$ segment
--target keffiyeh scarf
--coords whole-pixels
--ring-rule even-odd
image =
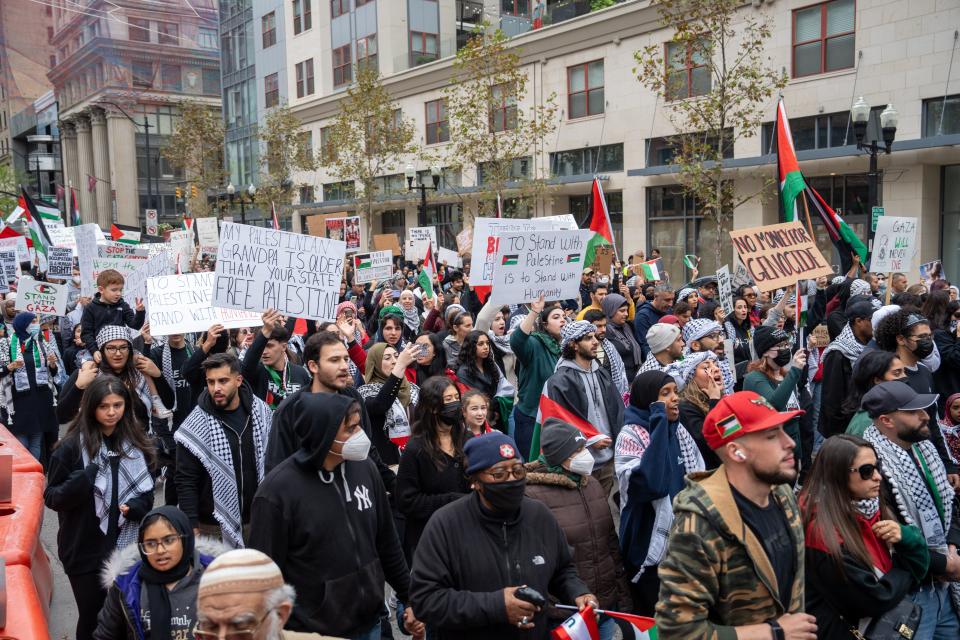
[[[629,389],[629,384],[626,377],[625,366],[615,346],[608,340],[605,337],[602,341],[603,352],[609,363],[609,369],[611,373],[612,380],[620,395],[627,393]]]
[[[80,446],[84,468],[92,462],[97,465],[97,472],[94,482],[94,506],[100,529],[105,535],[108,530],[112,491],[112,475],[110,458],[119,456],[118,483],[118,506],[137,496],[152,491],[154,487],[154,480],[147,465],[144,455],[129,442],[124,442],[120,452],[110,451],[105,443],[101,442],[100,449],[91,460],[87,450],[83,436],[80,436]],[[139,522],[128,521],[122,513],[119,516],[119,530],[116,546],[119,549],[137,541]]]
[[[24,362],[25,353],[33,360],[35,373],[35,382],[37,387],[49,384],[50,378],[49,370],[47,366],[46,357],[48,347],[40,338],[32,336],[22,342],[16,333],[12,333],[2,346],[3,350],[3,356],[0,360],[0,365],[6,366],[13,362]],[[21,366],[13,372],[15,390],[19,392],[26,392],[31,388],[26,366]]]
[[[415,305],[408,309],[402,307],[403,313],[403,322],[408,329],[415,334],[419,331],[421,319],[420,314],[416,306]]]
[[[843,329],[836,339],[829,344],[824,351],[821,358],[824,362],[829,353],[833,351],[839,351],[850,361],[851,365],[855,365],[865,346],[857,340],[850,325],[848,323]]]
[[[412,434],[410,421],[406,410],[398,398],[395,398],[385,417],[383,428],[389,440],[402,452]],[[380,392],[383,387],[382,383],[365,384],[357,389],[360,395],[365,399],[375,398]],[[419,388],[415,383],[410,383],[410,407],[414,407],[418,403],[419,397]]]

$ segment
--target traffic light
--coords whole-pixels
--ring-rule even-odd
[[[183,199],[182,198],[183,193],[182,190],[178,185],[175,189],[175,196],[177,200]]]
[[[196,185],[191,185],[191,197],[195,199],[198,197],[198,190]]]

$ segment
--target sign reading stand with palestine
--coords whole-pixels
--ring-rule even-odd
[[[524,303],[535,301],[542,295],[549,301],[576,298],[579,294],[580,279],[583,268],[583,254],[592,232],[588,230],[566,230],[562,231],[533,231],[518,233],[507,233],[499,235],[499,242],[493,271],[491,301],[495,304]]]
[[[815,279],[821,276],[832,276],[833,270],[799,220],[786,223],[729,231],[733,246],[753,280],[761,291],[771,291],[794,284],[800,279]]]
[[[213,282],[216,274],[210,272],[195,273],[152,277],[146,281],[148,318],[152,335],[162,336],[172,334],[204,331],[213,324],[218,323],[228,329],[263,325],[260,314],[216,307],[212,305]]]
[[[299,318],[334,321],[345,263],[346,242],[331,239],[233,223],[224,223],[221,229],[213,291],[213,306],[257,312],[273,308],[282,314]]]
[[[356,254],[350,257],[353,263],[355,273],[353,283],[359,284],[389,279],[393,272],[393,267],[392,265],[393,253],[389,250]]]

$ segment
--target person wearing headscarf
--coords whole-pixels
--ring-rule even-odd
[[[403,310],[398,306],[394,305],[390,305],[381,309],[378,316],[378,328],[372,340],[363,347],[369,351],[373,344],[380,343],[385,343],[392,346],[399,351],[403,350],[407,343],[404,334]]]
[[[405,289],[401,293],[399,297],[399,306],[403,315],[403,331],[404,339],[409,342],[415,337],[420,330],[422,323],[422,318],[419,310],[416,304],[416,298],[413,292]]]
[[[176,507],[167,505],[152,510],[140,521],[137,543],[115,551],[105,565],[100,577],[108,595],[99,614],[94,640],[163,640],[190,636],[196,621],[196,602],[200,578],[205,568],[219,555],[228,549],[210,538],[196,538],[187,516]]]
[[[627,301],[621,294],[611,293],[603,298],[601,305],[602,309],[607,318],[606,338],[613,344],[624,365],[627,380],[633,380],[643,361],[641,346],[636,339],[633,327],[627,319],[629,306]]]
[[[379,637],[380,613],[383,606],[385,581],[395,590],[400,601],[409,602],[409,572],[396,531],[390,501],[375,466],[367,462],[371,443],[361,425],[361,404],[338,394],[320,393],[302,396],[295,425],[301,448],[274,468],[259,487],[253,504],[249,547],[264,552],[278,565],[288,583],[297,590],[297,599],[287,627],[295,631],[319,633],[347,638]]]
[[[666,550],[668,533],[673,519],[672,500],[683,488],[685,475],[706,469],[696,443],[680,422],[679,399],[676,382],[670,374],[660,371],[649,371],[638,375],[631,386],[630,404],[624,414],[624,425],[616,439],[615,452],[615,467],[620,489],[620,532],[621,548],[633,598],[636,614],[652,616],[659,597],[659,583],[657,568]]]
[[[13,331],[9,336],[0,340],[0,383],[10,393],[11,402],[7,404],[8,429],[38,461],[41,457],[43,433],[56,433],[59,427],[55,412],[54,380],[61,364],[52,346],[39,331],[40,326],[34,313],[20,312],[14,318],[12,324]]]
[[[730,361],[726,357],[725,344],[724,340],[725,336],[723,328],[719,322],[711,319],[698,318],[692,320],[685,325],[682,331],[685,347],[684,353],[685,357],[691,353],[695,353],[707,351],[712,351],[718,357],[718,364],[723,380],[724,389],[727,394],[734,393],[736,381]]]
[[[707,469],[713,469],[721,465],[721,460],[707,444],[703,437],[702,429],[707,413],[718,404],[724,393],[724,381],[718,365],[720,361],[712,351],[704,351],[690,354],[669,370],[677,384],[680,397],[679,409],[681,422],[694,440],[704,460]]]
[[[948,452],[954,463],[960,464],[960,393],[954,393],[946,399],[944,411],[944,417],[939,420],[940,429]]]
[[[365,382],[358,390],[364,401],[371,423],[373,443],[385,464],[394,465],[399,463],[400,453],[411,436],[410,417],[419,397],[419,387],[406,378],[406,369],[414,363],[419,347],[413,343],[398,353],[395,348],[384,343],[376,343],[368,351],[364,378]]]

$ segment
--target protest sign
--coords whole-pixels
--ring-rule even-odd
[[[166,252],[162,252],[153,256],[147,260],[139,262],[138,268],[125,276],[125,280],[123,293],[128,302],[138,299],[147,300],[147,283],[148,279],[173,273],[173,267]]]
[[[325,220],[325,224],[324,237],[338,241],[344,241],[344,224],[345,218],[330,218]]]
[[[614,257],[614,251],[612,245],[603,245],[596,248],[594,261],[592,265],[584,265],[584,267],[592,267],[598,274],[610,276],[611,268]]]
[[[428,246],[432,246],[434,251],[437,251],[438,245],[436,234],[436,227],[432,226],[428,227],[413,227],[408,230],[408,238],[405,250],[405,256],[407,260],[414,262],[425,259]]]
[[[388,250],[361,254],[358,253],[352,256],[354,268],[354,283],[358,284],[389,279],[393,272],[393,267],[392,262],[393,256],[392,252]]]
[[[189,271],[191,262],[195,253],[194,246],[193,233],[192,229],[188,231],[184,230],[174,231],[170,233],[169,239],[170,249],[170,257],[175,268],[178,267],[181,272],[185,272]]]
[[[580,229],[557,231],[530,231],[515,233],[501,233],[498,237],[498,247],[493,271],[491,301],[496,304],[535,302],[541,294],[548,300],[559,300],[575,298],[579,295],[580,278],[583,268],[582,260],[587,241],[592,232]]]
[[[344,218],[344,224],[346,248],[347,252],[359,251],[361,248],[361,229],[359,216],[352,216]]]
[[[733,313],[734,308],[732,296],[732,282],[728,265],[722,265],[716,272],[718,288],[718,294],[724,311],[724,315],[728,316]]]
[[[274,309],[285,315],[314,320],[334,320],[345,263],[345,243],[325,238],[226,222],[221,228],[215,274],[213,300],[214,306],[257,312]]]
[[[442,264],[445,262],[449,267],[460,268],[462,265],[462,261],[459,254],[455,251],[442,247],[438,247],[438,262]]]
[[[95,258],[92,262],[92,278],[95,288],[97,279],[102,272],[111,269],[120,273],[126,281],[127,277],[138,269],[144,264],[144,260],[138,258],[122,257],[112,257],[108,258]]]
[[[800,279],[815,279],[820,276],[832,275],[832,270],[807,231],[798,220],[786,223],[729,231],[734,247],[751,277],[761,291],[772,291],[795,283]]]
[[[374,249],[378,250],[390,250],[394,256],[399,256],[402,252],[400,247],[398,234],[393,233],[386,234],[378,234],[374,235]]]
[[[66,309],[68,297],[68,286],[35,280],[29,276],[23,276],[19,279],[15,310],[26,311],[40,315],[54,315],[61,316],[66,315]]]
[[[17,253],[15,249],[9,249],[5,250],[0,250],[0,269],[2,269],[2,273],[0,273],[0,293],[5,293],[9,292],[9,284],[17,279],[19,267],[19,263],[17,257]]]
[[[471,226],[464,229],[456,236],[457,250],[460,255],[469,254],[471,249],[473,238],[473,227]]]
[[[47,227],[47,231],[53,246],[58,247],[69,247],[75,250],[77,246],[76,238],[74,232],[74,227],[63,227],[53,228]]]
[[[98,239],[96,231],[100,229],[94,222],[73,227],[77,246],[77,255],[81,278],[81,295],[91,297],[96,290],[96,286],[92,273],[92,260],[98,257],[97,247]]]
[[[139,245],[134,245],[110,241],[97,244],[97,253],[98,257],[102,258],[121,257],[133,259],[147,259],[150,252]]]
[[[940,259],[924,263],[919,266],[919,270],[921,278],[929,288],[935,280],[944,278],[943,277],[942,263]]]
[[[493,281],[492,277],[497,249],[496,236],[506,233],[517,233],[526,231],[576,229],[576,224],[572,217],[568,215],[526,219],[494,218],[476,218],[474,222],[471,271],[471,286],[490,286]]]
[[[914,256],[918,247],[916,235],[917,229],[917,219],[884,215],[878,219],[877,227],[870,262],[870,270],[876,273],[902,272],[911,271]]]
[[[146,303],[151,334],[155,336],[205,331],[212,325],[218,323],[228,329],[263,325],[260,314],[232,309],[226,309],[213,306],[212,297],[215,274],[211,272],[157,276],[146,280]]]
[[[218,245],[219,240],[218,223],[217,218],[213,217],[195,218],[195,227],[197,232],[198,242],[198,246],[214,246]]]
[[[56,246],[48,248],[48,269],[47,273],[48,277],[57,278],[72,278],[73,272],[73,250],[69,247],[57,247]]]
[[[31,262],[30,252],[27,245],[25,237],[21,236],[16,237],[0,238],[0,249],[14,249],[17,254],[18,262]]]
[[[750,275],[743,263],[735,253],[734,257],[735,271],[733,276],[732,285],[735,289],[741,286],[751,284],[751,280]]]

